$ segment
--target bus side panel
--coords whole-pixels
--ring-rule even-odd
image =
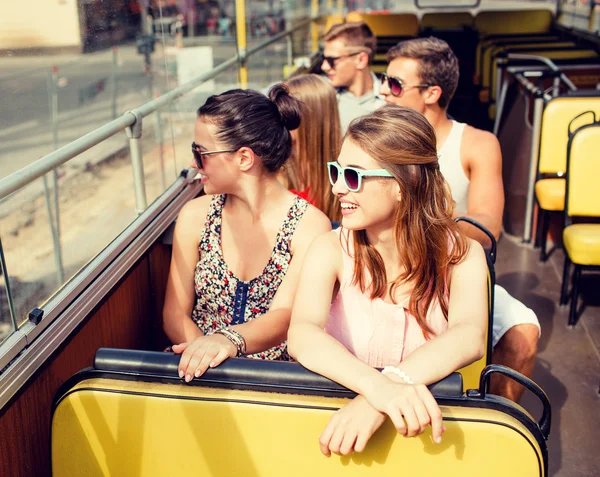
[[[115,382],[101,390],[92,383],[84,381],[66,394],[55,410],[52,428],[53,477],[65,477],[78,474],[93,477],[120,475],[154,477],[167,475],[216,477],[221,476],[279,477],[283,474],[292,477],[325,475],[350,477],[361,476],[436,475],[541,476],[542,456],[536,441],[522,424],[498,410],[442,406],[447,430],[440,445],[433,443],[429,428],[421,437],[401,438],[389,421],[376,433],[363,453],[350,456],[323,456],[320,451],[318,438],[335,410],[345,403],[343,399],[203,388],[194,386],[128,382]]]
[[[0,441],[0,475],[15,477],[50,476],[50,450],[49,435],[52,401],[58,388],[77,371],[92,364],[97,348],[109,346],[138,349],[152,349],[154,340],[151,330],[155,328],[158,317],[152,305],[149,262],[145,256],[132,269],[116,288],[62,347],[19,392],[0,414],[0,435],[4,436]]]

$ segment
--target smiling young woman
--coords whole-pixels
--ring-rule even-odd
[[[483,353],[487,319],[487,270],[483,250],[479,244],[465,237],[452,218],[453,203],[446,183],[439,171],[434,130],[421,114],[406,108],[388,105],[351,123],[336,164],[329,164],[330,179],[341,206],[343,216],[340,228],[315,240],[305,260],[288,336],[289,353],[306,367],[328,377],[357,392],[359,396],[335,414],[320,437],[323,454],[360,452],[388,414],[400,433],[407,436],[420,435],[430,423],[437,443],[443,432],[440,410],[426,386],[479,359]],[[385,368],[381,374],[374,368]]]

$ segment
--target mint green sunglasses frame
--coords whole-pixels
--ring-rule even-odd
[[[327,164],[329,180],[333,187],[337,181],[341,177],[343,178],[345,187],[351,192],[357,192],[361,189],[363,177],[382,177],[393,178],[394,176],[388,171],[384,169],[370,170],[364,170],[352,167],[342,167],[336,162],[328,162]],[[357,184],[355,188],[351,187],[347,180],[346,171],[350,171],[356,174],[357,178]],[[336,169],[337,173],[337,180],[334,182],[332,175],[332,169]]]

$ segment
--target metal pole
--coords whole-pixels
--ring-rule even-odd
[[[112,114],[112,118],[116,120],[117,114],[117,99],[118,77],[117,73],[118,59],[118,48],[115,46],[113,46],[112,51],[112,57],[111,80],[111,93],[112,99],[111,104]]]
[[[147,200],[145,186],[143,158],[141,143],[142,129],[142,121],[143,117],[136,111],[128,111],[128,113],[133,115],[135,119],[134,124],[126,129],[127,135],[129,137],[130,149],[130,153],[134,183],[134,187],[136,203],[136,211],[139,216],[147,207]]]
[[[18,329],[18,325],[16,319],[15,309],[10,286],[10,282],[4,254],[1,240],[0,236],[0,263],[1,269],[5,279],[5,287],[7,295],[7,300],[9,308],[10,315],[15,331]]]
[[[319,48],[319,27],[318,22],[314,20],[311,24],[312,42],[312,48],[311,53],[317,52]],[[319,11],[319,0],[312,0],[311,7],[311,13],[313,18],[317,18]]]
[[[494,101],[496,101],[496,110],[497,108],[497,103],[500,93],[500,89],[502,82],[504,69],[505,69],[507,61],[503,58],[499,58],[497,62],[496,77],[495,87],[494,91],[490,91],[490,96],[493,94]]]
[[[193,38],[195,35],[195,1],[193,0],[188,0],[188,12],[187,16],[188,34],[188,38]]]
[[[162,126],[161,112],[159,108],[156,112],[155,120],[157,141],[159,147],[158,164],[161,176],[163,191],[166,190],[166,179],[164,167],[164,155],[163,150],[164,142],[164,138]],[[157,95],[158,98],[161,95]]]
[[[64,276],[61,245],[60,244],[60,224],[59,213],[58,190],[58,176],[56,168],[53,168],[51,175],[53,194],[51,199],[47,176],[43,177],[45,196],[49,223],[51,231],[58,284],[64,283]],[[53,149],[57,150],[59,146],[58,141],[58,70],[56,66],[53,66],[48,76],[48,87],[53,143]]]
[[[553,92],[552,96],[554,97],[558,97],[560,90],[560,84],[561,82],[560,77],[555,77],[553,81]]]
[[[293,64],[293,44],[292,40],[291,35],[286,37],[287,51],[287,64],[290,72],[291,72]]]
[[[235,0],[236,20],[236,34],[237,50],[240,60],[240,64],[238,69],[239,87],[245,90],[248,86],[247,48],[246,15],[246,9],[245,0]]]
[[[498,136],[501,119],[503,113],[504,105],[506,98],[509,82],[508,75],[503,79],[502,86],[500,89],[500,94],[497,100],[496,109],[496,113],[493,131],[494,135]]]
[[[539,155],[541,131],[542,117],[544,106],[544,100],[539,91],[534,101],[533,115],[530,164],[528,186],[526,199],[526,203],[524,227],[523,242],[530,243],[532,236],[532,227],[534,203],[534,194]]]
[[[151,52],[146,52],[144,55],[144,71],[148,79],[149,96],[152,101],[153,95],[153,76],[152,69]],[[153,20],[151,15],[147,15],[144,24],[145,31],[147,36],[152,36],[152,38],[154,34],[153,29]]]

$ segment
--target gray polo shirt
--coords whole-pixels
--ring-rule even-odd
[[[378,78],[371,72],[373,83],[373,89],[361,97],[357,97],[344,88],[339,88],[337,94],[342,134],[344,134],[352,120],[356,118],[371,113],[386,103],[378,94],[381,84]]]

